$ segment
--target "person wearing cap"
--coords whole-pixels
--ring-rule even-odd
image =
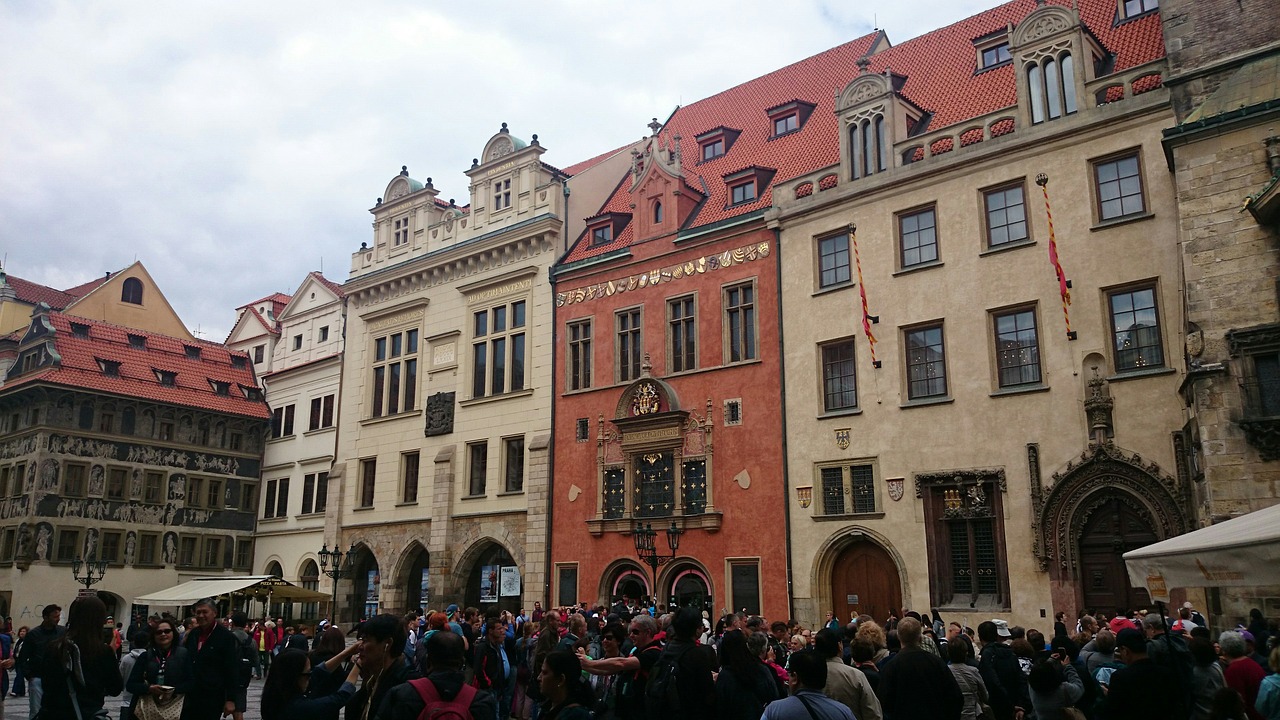
[[[1143,632],[1133,628],[1123,628],[1116,636],[1116,654],[1124,666],[1112,673],[1100,714],[1101,720],[1176,720],[1187,717],[1182,692],[1176,692],[1179,680],[1174,670],[1151,661],[1147,654],[1148,642]]]
[[[1270,672],[1267,659],[1258,649],[1258,643],[1253,633],[1242,627],[1238,627],[1237,630],[1246,642],[1246,655],[1255,662],[1266,672]]]
[[[1011,636],[1007,621],[997,619],[983,622],[977,628],[978,637],[981,648],[979,668],[990,697],[990,704],[997,720],[1014,720],[1022,713],[1030,713],[1032,706],[1026,675],[1022,672],[1017,656],[1006,642]]]

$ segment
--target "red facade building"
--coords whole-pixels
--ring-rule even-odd
[[[699,605],[714,614],[730,608],[782,619],[790,616],[789,593],[777,238],[763,220],[774,184],[831,162],[810,152],[815,140],[833,133],[832,95],[857,72],[856,62],[885,42],[878,32],[680,109],[632,152],[631,169],[554,270],[556,328],[551,601],[555,604],[612,603],[624,598],[652,597],[658,604]],[[655,531],[655,551],[672,557],[655,572],[638,558],[633,530],[641,523]],[[676,551],[667,543],[671,528],[679,531]]]

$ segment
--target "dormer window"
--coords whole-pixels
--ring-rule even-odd
[[[664,218],[663,211],[663,206],[661,200],[654,201],[653,212],[653,223],[657,225],[662,223]]]
[[[736,205],[753,201],[757,199],[756,179],[753,177],[745,181],[729,186],[730,194],[730,205]]]
[[[794,100],[767,110],[767,114],[772,124],[772,137],[777,137],[798,131],[802,127],[814,108],[814,104],[799,100]]]
[[[89,325],[81,323],[71,322],[71,328],[72,334],[76,337],[86,338],[89,337],[90,329]]]
[[[632,218],[630,213],[607,212],[586,219],[587,232],[590,238],[590,247],[596,247],[606,245],[618,238]]]
[[[1047,56],[1027,65],[1026,70],[1033,125],[1075,113],[1077,109],[1074,62],[1070,52],[1063,52],[1056,56]]]
[[[128,340],[130,347],[137,349],[146,349],[146,340],[145,336],[134,334],[128,334]]]
[[[160,384],[166,386],[176,386],[176,373],[171,371],[162,370],[153,368],[156,377]]]
[[[240,385],[240,389],[245,398],[252,401],[260,401],[264,398],[262,392],[259,388]]]
[[[591,242],[592,246],[607,244],[613,240],[612,226],[608,224],[600,226],[591,229]]]
[[[186,357],[190,359],[201,359],[201,349],[198,347],[186,345],[188,346],[184,346]]]
[[[873,115],[852,121],[848,126],[850,155],[852,163],[852,178],[856,179],[888,170],[890,153],[888,133],[883,113],[877,112]]]
[[[109,377],[119,377],[121,364],[119,361],[105,360],[106,359],[96,358],[97,362],[103,375]]]
[[[212,379],[208,379],[210,384],[216,395],[229,396],[230,387],[230,383]]]
[[[242,369],[247,368],[247,361],[245,357],[236,355],[232,355],[231,358],[231,364],[233,368]]]
[[[764,189],[768,187],[776,170],[752,166],[724,176],[724,180],[727,191],[727,207],[752,203],[759,199]]]
[[[511,207],[511,193],[510,189],[511,183],[510,179],[498,181],[494,185],[494,212]]]
[[[410,220],[408,216],[394,221],[393,227],[394,231],[393,242],[393,246],[399,246],[409,242],[409,232]]]
[[[1150,12],[1157,10],[1159,6],[1158,0],[1122,0],[1122,19],[1129,19]]]
[[[696,136],[696,141],[699,145],[701,162],[706,162],[725,155],[729,151],[741,132],[735,129],[719,126]]]
[[[979,49],[979,70],[986,70],[1012,61],[1008,39]]]

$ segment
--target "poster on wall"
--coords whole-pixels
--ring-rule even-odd
[[[519,570],[516,566],[503,566],[500,570],[500,582],[499,595],[502,597],[519,597],[521,593],[521,582]]]
[[[481,566],[479,599],[481,603],[491,603],[497,601],[497,576],[499,566],[491,565]]]
[[[379,570],[368,570],[366,590],[364,618],[369,618],[377,615],[379,606],[378,599],[380,595],[380,579]]]
[[[421,577],[419,601],[418,607],[425,608],[429,605],[429,570],[426,568],[422,568]]]

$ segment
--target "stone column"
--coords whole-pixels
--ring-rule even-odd
[[[432,488],[431,524],[428,549],[429,553],[429,578],[432,607],[442,609],[453,601],[461,605],[463,580],[456,580],[453,576],[452,568],[454,561],[452,534],[452,498],[455,476],[454,457],[455,445],[446,445],[440,449],[434,460],[434,476]]]
[[[549,539],[549,527],[547,521],[547,505],[549,494],[550,434],[535,436],[529,446],[529,464],[526,482],[527,514],[526,530],[524,539],[523,600],[525,607],[532,608],[535,601],[541,602],[544,607],[549,607],[546,586],[549,570],[546,564],[546,555]]]

